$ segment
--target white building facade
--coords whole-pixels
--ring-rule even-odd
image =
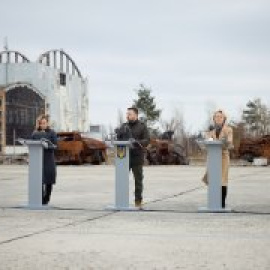
[[[27,137],[34,127],[35,123],[35,119],[39,114],[44,113],[49,114],[52,127],[57,131],[76,131],[85,132],[89,131],[89,106],[88,83],[87,78],[82,77],[81,73],[77,66],[70,56],[62,50],[52,50],[40,55],[36,61],[30,61],[27,57],[16,51],[6,51],[0,52],[0,91],[5,94],[5,120],[2,124],[2,146],[9,145],[18,137]]]

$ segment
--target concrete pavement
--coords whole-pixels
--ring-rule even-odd
[[[206,205],[206,190],[200,181],[205,169],[198,166],[162,166],[145,168],[145,211],[135,212],[116,212],[103,210],[113,202],[114,170],[113,166],[74,166],[58,167],[58,177],[51,201],[52,209],[34,211],[20,208],[27,200],[27,166],[8,166],[0,165],[0,269],[246,269],[270,269],[269,249],[270,245],[270,167],[231,167],[228,203],[235,211],[228,214],[213,214],[197,213],[198,207]],[[133,198],[133,181],[130,192]]]

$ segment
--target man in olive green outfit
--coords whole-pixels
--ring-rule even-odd
[[[148,145],[150,141],[149,134],[147,127],[144,123],[138,120],[138,109],[133,107],[127,109],[127,113],[126,116],[127,122],[123,124],[120,128],[117,133],[119,140],[130,140],[132,144],[130,151],[130,169],[134,175],[135,183],[135,206],[141,209],[143,200],[142,194],[143,192],[143,175],[144,153],[144,148]]]

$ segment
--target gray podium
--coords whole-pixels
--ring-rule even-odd
[[[43,206],[42,203],[42,190],[43,162],[43,149],[48,147],[48,143],[44,141],[31,140],[27,140],[19,139],[21,140],[17,140],[22,144],[27,146],[29,150],[29,166],[28,189],[28,204],[26,207],[30,209],[41,209],[48,208],[48,206]]]
[[[218,140],[209,141],[211,140],[206,140],[202,142],[207,150],[207,170],[208,186],[207,203],[207,207],[203,207],[199,208],[199,212],[208,212],[212,213],[219,212],[230,212],[231,210],[227,208],[222,208],[222,148],[223,142]]]
[[[131,207],[129,204],[129,152],[131,144],[129,141],[114,141],[115,153],[115,200],[114,205],[110,206],[109,205],[106,209],[121,211],[132,211],[137,210],[139,209],[135,207]]]

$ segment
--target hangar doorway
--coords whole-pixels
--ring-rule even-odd
[[[10,146],[15,144],[18,138],[29,138],[34,130],[36,119],[40,114],[45,113],[45,98],[40,95],[32,86],[26,85],[17,84],[6,89],[6,125],[6,145]]]

